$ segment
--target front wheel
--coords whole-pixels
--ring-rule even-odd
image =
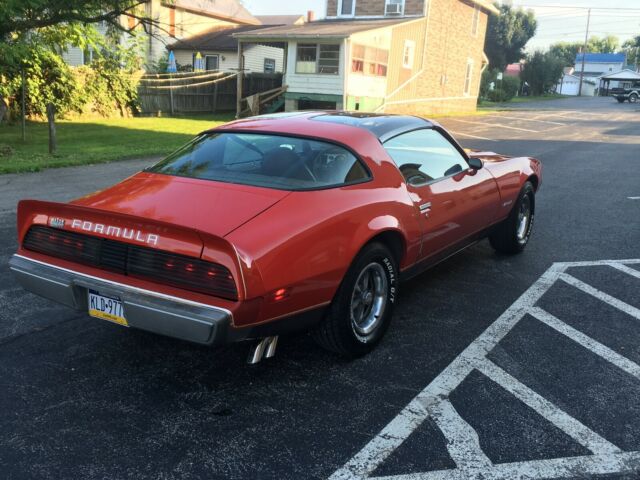
[[[398,291],[398,281],[397,262],[387,247],[380,243],[370,243],[360,252],[345,276],[338,290],[326,316],[313,333],[315,341],[324,348],[349,358],[359,357],[371,351],[381,339],[389,326]]]
[[[629,96],[629,102],[632,103],[636,103],[638,100],[638,95],[634,93]]]
[[[490,242],[493,248],[499,252],[512,254],[522,252],[528,243],[531,235],[534,221],[535,205],[535,191],[533,186],[530,182],[526,182],[523,187],[519,195],[515,205],[508,218],[498,225],[489,237]]]

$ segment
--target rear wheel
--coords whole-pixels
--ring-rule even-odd
[[[496,230],[490,235],[489,239],[492,246],[495,250],[505,253],[519,253],[524,250],[530,238],[534,221],[535,205],[535,192],[533,186],[530,182],[526,182],[519,195],[515,205],[508,218],[496,227]]]
[[[388,328],[398,290],[397,262],[387,247],[380,243],[371,243],[364,248],[356,258],[344,278],[326,316],[313,332],[315,341],[324,348],[350,358],[361,356],[372,350],[381,339]]]
[[[636,103],[638,100],[638,94],[634,93],[632,93],[629,97],[629,102],[632,103]]]

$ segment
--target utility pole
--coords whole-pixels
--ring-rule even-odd
[[[582,51],[582,63],[580,75],[580,80],[578,96],[582,96],[582,92],[584,75],[584,71],[586,54],[588,42],[590,25],[591,9],[588,9],[587,25],[584,44]]]

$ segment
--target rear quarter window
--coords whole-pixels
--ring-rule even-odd
[[[338,187],[370,180],[370,174],[360,160],[351,152],[345,148],[331,143],[302,138],[262,134],[228,133],[217,133],[201,135],[147,171],[164,174],[286,190],[300,190]]]

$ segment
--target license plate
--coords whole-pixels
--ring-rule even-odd
[[[110,297],[102,295],[97,291],[89,290],[88,295],[88,312],[90,316],[102,319],[128,327],[128,323],[124,315],[122,303],[118,298]]]

